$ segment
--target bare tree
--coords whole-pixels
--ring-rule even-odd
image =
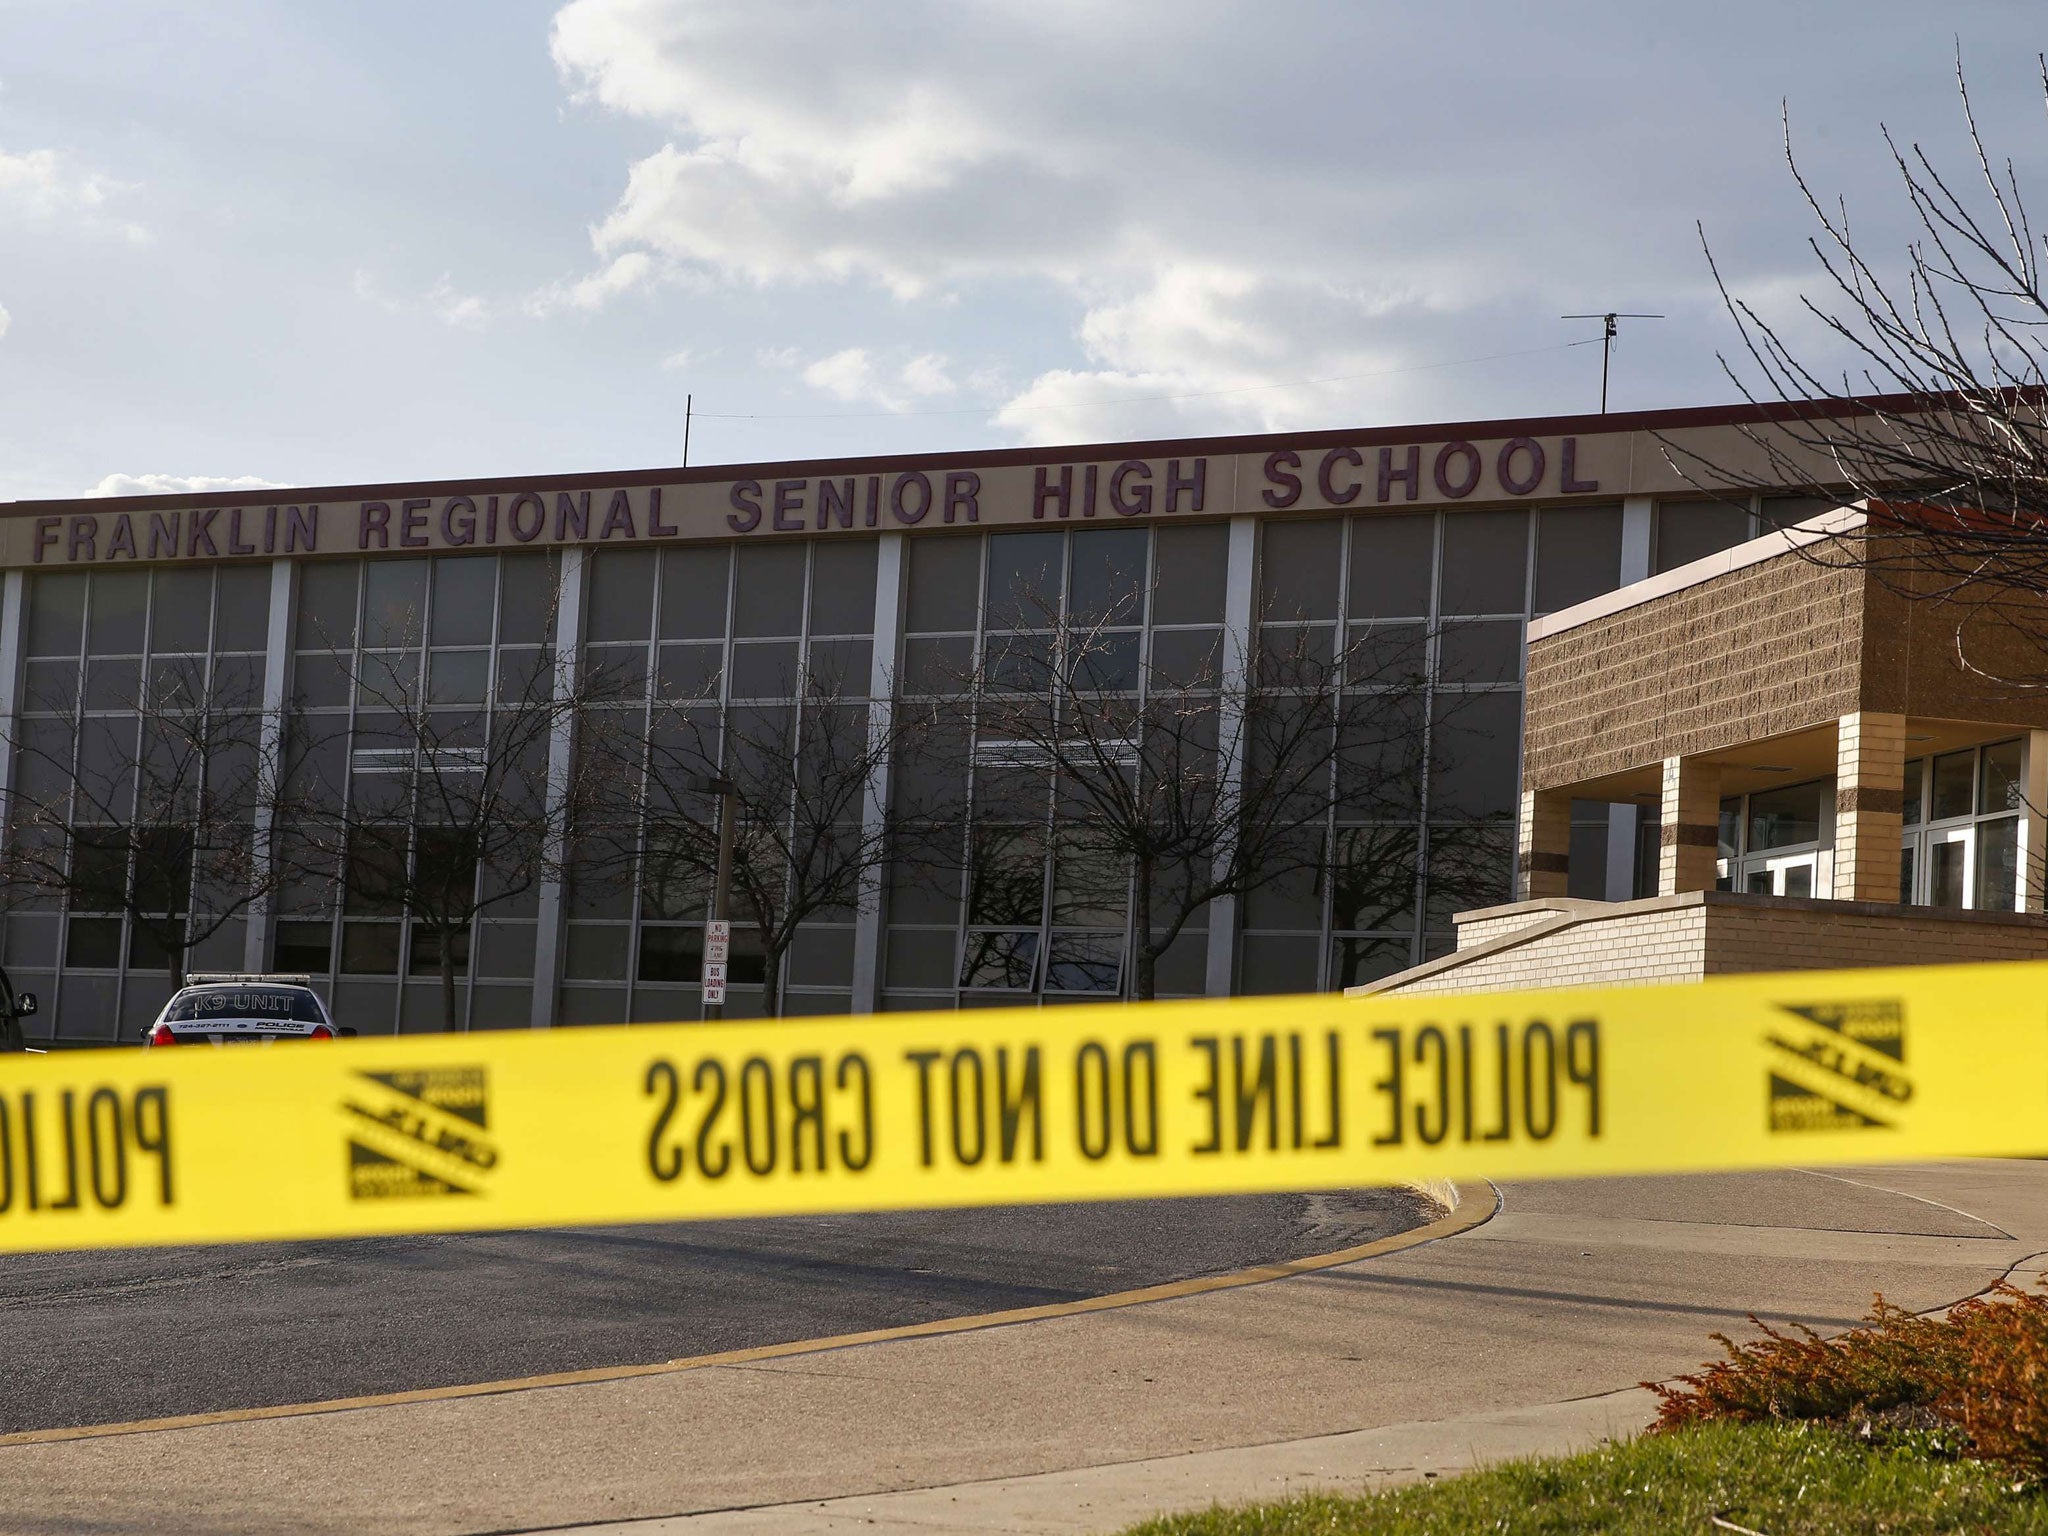
[[[1809,559],[1869,567],[1906,596],[1956,601],[1958,651],[1969,665],[1964,630],[1981,619],[2021,631],[2035,657],[2048,641],[2040,598],[2048,592],[2048,290],[2044,288],[2042,235],[2034,231],[2012,160],[1995,157],[1980,132],[1959,57],[1956,74],[1969,166],[1964,175],[1941,169],[1925,149],[1884,136],[1914,233],[1897,261],[1853,235],[1846,205],[1823,198],[1798,162],[1786,116],[1785,160],[1818,228],[1808,243],[1820,266],[1819,296],[1801,295],[1805,322],[1818,326],[1830,362],[1730,289],[1708,247],[1707,257],[1743,346],[1722,364],[1748,399],[1768,408],[1748,433],[1763,469],[1745,474],[1667,443],[1668,456],[1698,485],[1746,490],[1802,488],[1822,506],[1869,509],[1831,541],[1809,547]],[[2048,669],[2038,669],[2012,682],[2048,684]],[[2048,98],[2048,62],[2036,60],[2040,89]]]
[[[31,698],[20,722],[0,722],[15,748],[17,785],[9,815],[10,844],[1,883],[21,903],[65,902],[72,912],[126,918],[129,953],[110,962],[165,966],[182,987],[192,953],[277,891],[284,872],[276,856],[277,831],[311,809],[299,799],[295,763],[310,737],[265,714],[255,674],[227,657],[209,669],[204,658],[160,658],[133,694],[95,701],[72,688],[63,698]]]
[[[718,798],[705,787],[713,779],[730,784],[736,816],[730,880],[732,915],[753,931],[763,969],[763,1012],[779,1017],[785,1002],[787,956],[805,923],[852,914],[892,858],[892,830],[877,813],[891,763],[918,751],[931,730],[929,714],[863,696],[851,680],[822,665],[802,675],[780,679],[769,700],[723,701],[715,681],[699,691],[656,694],[642,731],[621,731],[611,739],[630,753],[630,772],[604,776],[626,796],[603,813],[614,867],[631,870],[645,909],[660,916],[697,918],[705,913],[718,857]],[[934,814],[907,791],[898,795],[899,820]]]
[[[1456,880],[1464,831],[1447,830],[1433,859],[1417,823],[1422,788],[1439,757],[1426,707],[1427,635],[1407,626],[1365,632],[1352,646],[1335,647],[1326,627],[1268,624],[1248,668],[1224,668],[1218,651],[1167,658],[1156,634],[1151,662],[1142,665],[1134,599],[1084,623],[1068,619],[1057,604],[1020,593],[1015,630],[991,635],[978,662],[951,680],[973,705],[975,799],[968,853],[970,907],[983,917],[1037,927],[1042,903],[1053,926],[1129,927],[1132,964],[1118,975],[1122,935],[1071,933],[1063,968],[1099,971],[1123,996],[1152,999],[1162,955],[1211,904],[1296,876],[1342,880],[1354,905],[1412,910],[1425,860]],[[962,970],[1024,986],[1031,956],[1009,953],[1022,941],[995,922],[971,935]]]
[[[579,667],[545,647],[498,650],[461,671],[422,646],[416,622],[379,637],[383,649],[330,651],[357,698],[345,796],[338,759],[310,766],[301,799],[321,808],[298,821],[286,845],[293,874],[316,889],[339,890],[356,910],[403,918],[411,925],[412,964],[431,963],[440,979],[445,1030],[461,1027],[457,979],[469,969],[469,941],[479,919],[567,876],[576,856],[572,833],[604,798],[603,768],[616,757],[591,738],[609,728],[605,706],[622,696],[622,680]],[[554,780],[550,769],[574,751],[577,770]]]

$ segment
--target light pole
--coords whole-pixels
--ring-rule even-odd
[[[702,996],[701,1017],[706,1021],[722,1018],[725,983],[724,970],[729,960],[729,900],[736,820],[736,786],[727,777],[695,776],[687,783],[690,789],[719,796],[717,843],[711,922],[707,932],[700,986]],[[714,983],[709,967],[714,964],[720,967]]]

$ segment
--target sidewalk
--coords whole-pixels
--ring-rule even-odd
[[[1709,1331],[1741,1328],[1745,1312],[1830,1330],[1854,1323],[1878,1288],[1899,1304],[1924,1309],[1961,1298],[2048,1249],[2048,1163],[1975,1163],[1828,1174],[1797,1172],[1506,1186],[1493,1219],[1454,1238],[1317,1273],[1127,1308],[603,1383],[105,1438],[0,1447],[0,1523],[9,1531],[141,1530],[472,1533],[579,1527],[633,1532],[930,1531],[1100,1532],[1157,1510],[1455,1470],[1475,1460],[1583,1444],[1642,1422],[1648,1405],[1633,1383],[1691,1368],[1710,1353]]]

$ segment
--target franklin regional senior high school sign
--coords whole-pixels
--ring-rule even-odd
[[[1633,433],[1303,447],[1254,452],[1002,464],[999,455],[964,455],[959,468],[942,461],[876,460],[772,466],[740,479],[729,469],[545,479],[435,483],[296,493],[296,499],[273,501],[263,492],[217,497],[150,496],[107,501],[22,503],[0,510],[0,565],[28,567],[682,541],[1065,522],[1494,504],[1633,491]]]

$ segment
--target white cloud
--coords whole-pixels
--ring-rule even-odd
[[[869,403],[891,413],[915,409],[920,402],[954,394],[959,387],[950,375],[948,358],[936,353],[922,353],[895,364],[879,364],[868,348],[852,347],[805,363],[793,350],[762,354],[763,364],[797,369],[802,382],[834,399],[850,403]]]
[[[11,317],[4,305],[0,305],[0,338],[4,338],[11,325]]]
[[[425,313],[447,325],[468,328],[482,327],[495,315],[494,307],[483,297],[462,292],[454,286],[451,274],[443,273],[431,287],[417,297],[393,295],[370,270],[358,268],[353,275],[351,288],[358,298],[392,314]]]
[[[116,473],[105,476],[92,488],[82,493],[86,497],[117,497],[157,494],[201,494],[211,492],[282,488],[284,483],[251,476],[183,476],[154,473],[134,475]]]
[[[530,316],[544,317],[569,309],[593,312],[620,295],[652,284],[660,274],[653,258],[646,251],[633,250],[617,256],[597,271],[572,281],[554,283],[529,296],[523,307]],[[680,280],[688,274],[668,274]]]
[[[119,195],[136,190],[136,184],[124,182],[76,164],[71,156],[48,148],[18,152],[0,151],[0,200],[36,220],[78,219],[99,220],[106,217],[108,203]],[[139,244],[149,238],[147,230],[137,223],[115,220],[114,225],[124,237]]]

